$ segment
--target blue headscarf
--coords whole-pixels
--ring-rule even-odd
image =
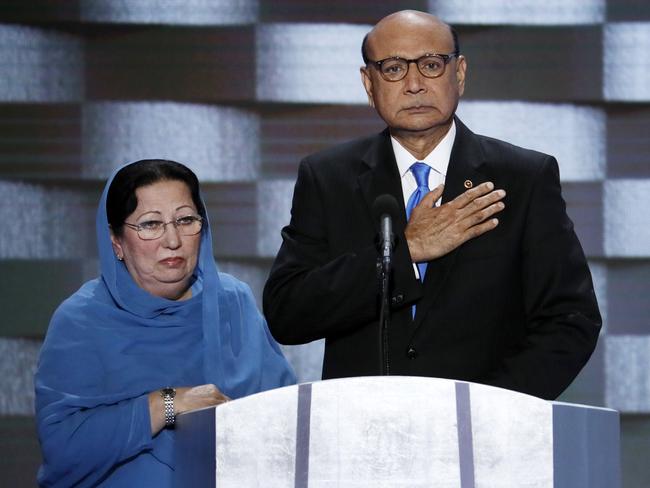
[[[116,258],[112,248],[106,209],[107,194],[117,170],[105,185],[97,213],[96,230],[102,276],[86,283],[59,307],[52,318],[41,353],[35,378],[37,422],[44,460],[39,473],[39,482],[46,486],[69,485],[76,483],[91,485],[124,472],[130,458],[139,463],[138,471],[143,472],[141,453],[148,452],[160,462],[173,467],[172,445],[173,434],[167,430],[151,440],[148,412],[147,394],[166,386],[189,386],[212,382],[228,396],[234,398],[294,383],[295,377],[258,310],[248,286],[229,275],[219,272],[212,253],[212,243],[207,216],[203,227],[195,275],[196,282],[191,299],[174,301],[152,295],[135,284],[123,262]],[[89,452],[89,442],[99,442],[102,447],[98,453]]]

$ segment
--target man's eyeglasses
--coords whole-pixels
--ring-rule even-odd
[[[376,61],[369,60],[368,63],[374,65],[379,71],[383,79],[390,82],[394,82],[399,81],[406,77],[411,63],[415,63],[419,71],[424,77],[431,78],[436,78],[444,74],[446,66],[453,57],[458,57],[460,53],[452,53],[450,54],[426,54],[416,59],[406,59],[398,57],[391,57]]]
[[[137,231],[139,238],[143,240],[154,240],[162,237],[166,230],[167,224],[172,224],[182,236],[192,236],[198,234],[202,228],[202,217],[195,215],[188,215],[166,222],[155,220],[151,220],[135,224],[124,222],[126,226]]]

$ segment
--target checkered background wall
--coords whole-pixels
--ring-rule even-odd
[[[457,26],[469,67],[467,91],[458,113],[473,130],[556,155],[560,163],[565,198],[592,269],[605,324],[594,358],[562,399],[619,409],[622,413],[624,486],[648,486],[650,475],[650,218],[650,3],[644,0],[472,0],[389,1],[199,0],[0,0],[0,389],[0,486],[32,486],[39,459],[33,424],[33,373],[40,344],[53,308],[97,272],[93,216],[104,179],[119,164],[152,156],[178,160],[191,166],[202,180],[213,229],[216,255],[221,268],[250,283],[258,299],[280,239],[279,229],[288,221],[292,190],[299,159],[317,149],[382,129],[382,123],[367,106],[359,77],[361,39],[375,21],[395,9],[414,8],[435,13]],[[319,378],[322,343],[286,349],[302,381]]]

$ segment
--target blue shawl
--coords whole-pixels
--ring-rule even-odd
[[[247,285],[219,271],[213,257],[211,234],[206,218],[202,233],[192,297],[188,300],[174,301],[154,296],[139,287],[132,279],[123,263],[116,258],[111,245],[106,209],[106,197],[115,172],[104,188],[96,218],[96,230],[102,276],[85,284],[59,307],[52,317],[40,356],[35,378],[37,423],[43,459],[38,478],[40,486],[170,486],[173,475],[173,431],[165,429],[152,439],[147,394],[166,386],[190,386],[212,382],[231,399],[294,383],[294,374],[271,335]]]

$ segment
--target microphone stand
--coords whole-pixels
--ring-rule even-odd
[[[378,260],[378,266],[381,290],[381,295],[380,316],[379,323],[380,327],[379,340],[380,362],[380,370],[383,375],[390,375],[389,350],[389,344],[388,335],[391,315],[390,310],[390,281],[392,250],[392,224],[390,216],[386,215],[382,215],[381,221],[383,240],[382,255]]]

